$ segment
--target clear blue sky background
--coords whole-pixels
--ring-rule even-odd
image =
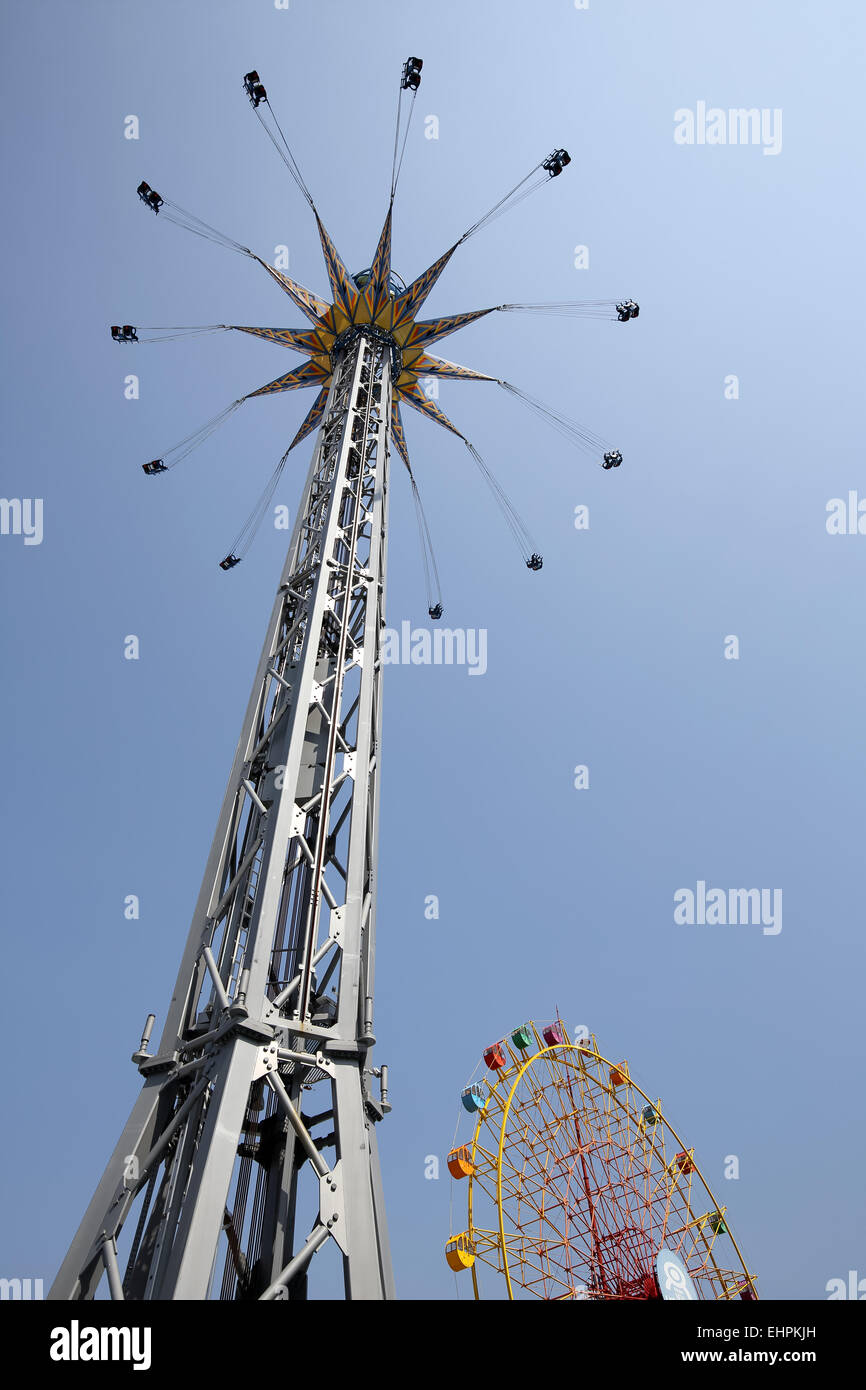
[[[424,1180],[425,1156],[448,1150],[462,1086],[484,1045],[527,1016],[586,1023],[666,1109],[700,1157],[768,1297],[822,1299],[826,1280],[866,1269],[863,1235],[863,585],[866,537],[828,537],[825,502],[864,484],[859,403],[862,366],[862,6],[854,2],[618,0],[422,4],[295,0],[286,14],[266,0],[92,0],[3,6],[5,320],[3,495],[45,499],[44,544],[3,536],[4,991],[1,1015],[4,1125],[1,1274],[52,1278],[139,1087],[130,1059],[148,1010],[162,1021],[205,861],[287,537],[267,527],[240,569],[226,576],[216,566],[310,402],[309,392],[252,402],[170,477],[145,481],[140,466],[239,395],[274,377],[295,358],[239,334],[126,351],[109,342],[111,322],[296,324],[288,302],[254,265],[149,216],[134,197],[142,178],[268,257],[287,242],[294,276],[320,292],[327,287],[312,219],[246,104],[240,77],[258,66],[334,238],[352,267],[368,265],[385,210],[398,65],[411,51],[426,60],[418,114],[440,117],[437,142],[413,126],[398,200],[394,268],[411,279],[555,143],[572,151],[569,171],[460,250],[428,303],[432,314],[496,303],[634,295],[643,311],[633,326],[513,317],[482,321],[441,346],[444,353],[555,401],[624,450],[624,468],[606,474],[492,386],[446,382],[440,402],[481,450],[524,513],[546,559],[540,576],[526,572],[460,443],[411,413],[406,429],[439,552],[447,622],[489,629],[489,673],[476,680],[458,668],[390,667],[386,678],[376,1059],[390,1063],[394,1111],[380,1131],[396,1276],[403,1297],[454,1298],[441,1250],[448,1233],[448,1179]],[[672,113],[697,103],[783,108],[783,151],[676,146]],[[672,894],[701,878],[715,886],[783,888],[784,929],[676,927]],[[427,621],[414,520],[402,470],[395,469],[388,622]],[[308,445],[287,469],[277,500],[295,508]],[[123,400],[125,372],[141,374],[141,400]],[[572,788],[575,764],[590,766],[590,790]],[[590,531],[573,529],[576,504],[590,505]],[[140,637],[141,660],[123,660],[125,635]],[[141,920],[123,919],[128,893],[141,896]],[[573,268],[575,244],[590,246],[590,270]],[[425,895],[440,896],[440,920],[424,920]],[[740,1181],[723,1180],[727,1154],[740,1157]],[[739,635],[740,661],[723,659],[726,635]],[[726,374],[740,376],[740,400],[723,398]],[[140,116],[140,141],[122,138],[129,113]]]

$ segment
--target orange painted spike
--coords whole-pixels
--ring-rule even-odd
[[[502,1069],[506,1064],[507,1059],[503,1048],[501,1042],[497,1042],[486,1049],[483,1054],[484,1060],[488,1068],[495,1070]]]
[[[477,1169],[471,1159],[471,1154],[468,1146],[462,1145],[450,1151],[447,1158],[447,1166],[452,1177],[459,1179],[473,1175]]]

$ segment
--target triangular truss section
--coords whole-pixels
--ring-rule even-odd
[[[428,345],[493,312],[493,307],[442,317],[428,321],[416,322],[406,340],[406,346],[415,346]]]
[[[422,352],[413,364],[412,371],[419,376],[432,376],[473,380],[496,381],[496,379],[487,374],[475,370]]]
[[[364,291],[364,297],[372,321],[390,302],[390,288],[392,229],[393,208],[389,207],[376,250],[370,273],[370,280]]]
[[[397,297],[394,313],[394,325],[395,329],[411,323],[421,305],[426,299],[451,258],[459,243],[450,248],[414,281],[403,294]]]
[[[278,378],[255,391],[249,393],[244,399],[300,388],[324,382],[328,374],[326,369],[317,362],[309,362]]]
[[[416,382],[413,386],[400,391],[400,400],[405,402],[438,424],[452,432],[460,438],[464,439],[463,435],[452,423],[436,403],[425,395],[422,389]]]
[[[327,303],[311,291],[291,279],[259,257],[255,255],[256,260],[292,299],[296,306],[304,312],[311,321],[318,323],[329,307]]]
[[[321,340],[315,330],[297,330],[235,325],[231,325],[234,330],[260,337],[269,341],[289,347],[301,352],[312,354],[321,352]]]
[[[328,386],[323,386],[289,446],[289,451],[294,448],[316,429],[323,417],[328,398],[329,390]]]
[[[411,473],[411,467],[399,403],[395,396],[392,402],[391,431],[392,442],[398,454]]]
[[[346,267],[326,229],[317,214],[316,220],[335,308],[340,310],[351,320],[360,296],[360,292]]]

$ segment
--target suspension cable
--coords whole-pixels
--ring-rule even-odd
[[[228,553],[240,560],[246,555],[266,516],[289,455],[290,447],[282,456],[252,511],[235,537]]]
[[[596,456],[600,453],[606,455],[613,451],[609,442],[580,423],[546,405],[540,400],[503,380],[499,380],[497,384],[526,405],[536,414],[550,424],[570,442],[590,454]]]
[[[254,105],[255,114],[289,172],[296,185],[312,210],[316,211],[314,200],[306,183],[269,99],[266,95],[259,105]],[[267,107],[276,130],[276,134],[269,127],[260,108],[262,103]]]
[[[390,196],[390,200],[393,205],[406,149],[409,132],[415,108],[415,100],[417,96],[417,87],[412,91],[402,144],[398,161],[397,150],[399,138],[403,87],[401,83],[398,99],[397,120],[395,131],[395,137]]]
[[[587,300],[583,301],[571,301],[536,303],[513,303],[496,306],[499,312],[516,312],[537,315],[582,318],[595,318],[616,321],[625,321],[634,315],[624,315],[618,311],[624,306],[625,301],[604,300]]]
[[[428,522],[414,474],[409,467],[410,479],[418,526],[424,572],[428,611],[433,616],[441,616],[442,612],[440,578]]]
[[[464,438],[463,441],[489,487],[494,498],[524,559],[528,560],[535,550],[534,542],[522,518],[484,460],[471,442]]]
[[[223,423],[245,402],[243,397],[231,403],[210,420],[163,453],[160,457],[143,466],[145,472],[149,474],[167,471],[172,469],[220,428]]]
[[[131,341],[144,344],[196,336],[203,336],[229,330],[231,326],[218,324],[202,326],[138,326],[133,330],[136,336],[132,338],[122,338],[121,341]]]
[[[254,254],[250,249],[217,229],[194,214],[165,198],[160,210],[166,219],[203,238],[252,258]]]
[[[462,244],[472,236],[495,219],[516,205],[549,180],[547,176],[537,178],[528,187],[524,187],[543,167],[543,163],[539,163],[487,212],[466,230],[460,238],[456,245]]]
[[[390,193],[391,202],[393,203],[395,195],[397,162],[403,87],[401,82],[398,91],[397,109],[395,122],[394,143],[392,158],[392,163]]]

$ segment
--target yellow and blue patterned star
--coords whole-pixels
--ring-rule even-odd
[[[418,312],[456,249],[454,245],[406,288],[391,273],[392,209],[390,205],[370,269],[356,276],[351,275],[317,214],[316,219],[331,291],[331,304],[263,261],[259,261],[313,325],[305,330],[236,326],[239,330],[306,354],[308,362],[248,394],[252,397],[318,385],[319,392],[290,447],[297,445],[320,424],[333,372],[333,350],[338,338],[351,329],[369,326],[390,337],[399,352],[401,368],[392,388],[392,437],[396,451],[408,467],[409,461],[400,407],[403,402],[451,431],[463,437],[421,385],[421,378],[444,377],[492,381],[490,376],[427,353],[426,347],[494,310],[488,308],[418,322]]]

